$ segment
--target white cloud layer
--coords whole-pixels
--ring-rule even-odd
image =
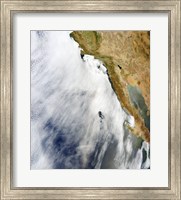
[[[133,169],[148,168],[150,164],[149,155],[149,144],[140,140],[128,132],[124,127],[124,122],[127,121],[134,127],[134,118],[127,115],[121,107],[116,95],[113,90],[109,81],[106,69],[100,61],[89,55],[85,55],[81,60],[79,45],[70,37],[70,31],[31,31],[31,169],[50,169],[56,168],[60,169],[75,168],[129,168]]]

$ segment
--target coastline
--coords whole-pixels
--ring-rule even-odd
[[[101,60],[107,69],[107,73],[112,87],[115,92],[122,107],[129,115],[134,116],[135,122],[135,126],[134,128],[128,125],[127,125],[130,132],[148,142],[150,141],[150,133],[149,128],[145,122],[145,118],[150,119],[150,93],[149,95],[150,88],[149,71],[150,73],[149,64],[149,32],[143,31],[122,31],[118,32],[90,31],[74,31],[69,34],[79,45],[82,50],[81,53],[81,57],[85,54],[93,55],[97,59]],[[135,87],[140,91],[142,102],[144,102],[143,106],[147,108],[146,112],[146,116],[141,114],[140,110],[141,106],[139,100],[135,103],[131,97],[132,96],[127,87]],[[123,44],[123,49],[120,48],[120,44]],[[135,105],[138,104],[139,106]]]

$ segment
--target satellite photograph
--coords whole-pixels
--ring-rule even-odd
[[[30,164],[31,170],[42,169],[150,169],[150,31],[102,31],[53,31],[37,30],[31,32],[31,100],[31,157]]]

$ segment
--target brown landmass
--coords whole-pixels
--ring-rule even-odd
[[[149,118],[150,112],[150,33],[147,31],[75,31],[70,34],[76,42],[77,41],[82,49],[81,54],[87,54],[92,55],[103,62],[108,71],[108,74],[112,84],[112,86],[122,106],[130,115],[134,116],[135,122],[135,128],[128,127],[131,131],[135,135],[140,137],[148,142],[150,141],[150,135],[148,127],[146,127],[143,117],[140,115],[140,111],[133,103],[130,98],[128,90],[128,86],[138,87],[144,99],[145,103],[147,107],[147,114]]]

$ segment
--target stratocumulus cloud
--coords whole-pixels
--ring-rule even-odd
[[[133,135],[124,127],[125,121],[134,126],[134,119],[123,110],[111,86],[105,66],[100,61],[89,55],[85,55],[81,58],[79,45],[70,36],[70,32],[66,31],[31,31],[31,169],[75,169],[96,168],[137,168],[148,168],[150,163],[149,158],[149,144],[140,140]]]

